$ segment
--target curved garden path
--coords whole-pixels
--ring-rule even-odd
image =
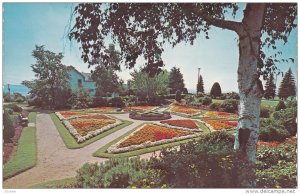
[[[114,114],[114,116],[120,119],[134,121],[131,125],[125,127],[93,143],[81,149],[70,149],[66,148],[64,143],[51,119],[50,115],[45,113],[39,113],[36,118],[37,138],[37,165],[34,167],[3,182],[3,188],[26,188],[32,185],[43,182],[53,180],[61,179],[69,177],[74,177],[76,174],[76,170],[82,166],[85,162],[102,162],[107,159],[94,157],[91,155],[98,149],[103,146],[144,122],[144,121],[133,120],[129,118],[129,114]],[[141,155],[141,158],[147,158],[151,156],[152,153]],[[172,115],[172,119],[178,119],[183,117]]]

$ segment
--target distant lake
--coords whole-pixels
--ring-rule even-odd
[[[10,90],[11,94],[15,93],[19,93],[25,96],[27,96],[29,91],[30,91],[29,88],[23,85],[14,85],[10,84]],[[5,84],[3,88],[4,93],[5,92],[8,92],[8,84]]]

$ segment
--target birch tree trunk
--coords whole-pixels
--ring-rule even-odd
[[[239,38],[239,55],[238,78],[238,83],[240,99],[239,114],[239,120],[236,132],[234,149],[239,149],[242,155],[242,159],[245,163],[245,167],[243,167],[243,171],[240,175],[241,186],[246,188],[255,187],[255,174],[256,152],[256,144],[258,140],[259,132],[260,103],[263,93],[263,89],[262,84],[257,73],[257,63],[259,55],[260,41],[265,9],[265,4],[254,4],[248,3],[244,13],[244,18],[242,22],[242,27],[243,29],[238,32]]]

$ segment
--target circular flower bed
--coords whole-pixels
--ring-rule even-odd
[[[137,120],[143,120],[148,121],[163,120],[169,119],[171,118],[171,114],[168,112],[154,112],[156,111],[144,112],[132,111],[131,113],[130,111],[129,118]]]

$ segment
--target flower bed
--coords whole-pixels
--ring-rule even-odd
[[[153,110],[159,107],[155,106],[129,106],[131,107],[126,107],[125,106],[124,111],[128,112],[129,111],[142,111]]]
[[[205,113],[200,116],[201,117],[217,118],[235,119],[239,118],[238,117],[238,115],[225,112],[211,111],[209,111]]]
[[[238,123],[237,121],[220,120],[208,119],[202,119],[202,121],[200,122],[202,122],[212,131],[227,130],[231,130],[235,128],[236,128],[236,127]]]
[[[181,127],[191,129],[197,129],[199,128],[197,124],[192,120],[184,119],[186,120],[168,120],[160,121],[161,124],[165,124],[173,126]]]
[[[258,141],[257,144],[257,146],[261,146],[274,147],[279,146],[277,145],[281,144],[281,142],[275,141],[268,142],[262,141]]]
[[[81,116],[78,118],[83,119],[111,119],[111,118],[105,115],[99,114],[90,114],[85,116]]]
[[[62,111],[58,112],[55,112],[55,113],[58,117],[60,120],[69,119],[76,118],[81,116],[88,115],[88,113],[84,112],[67,111],[66,111]]]
[[[117,110],[113,107],[98,107],[94,108],[90,108],[87,110],[90,110],[102,112],[114,112]]]
[[[201,113],[201,110],[193,108],[187,107],[188,106],[174,105],[172,106],[171,106],[170,110],[171,112],[183,114],[185,116],[193,116],[198,114]]]
[[[122,121],[103,115],[102,115],[102,119],[85,119],[79,118],[68,120],[63,120],[63,123],[76,140],[78,143],[82,143],[82,142],[108,130],[122,124]],[[107,117],[109,119],[104,119],[104,117],[103,116]],[[95,116],[97,115],[91,115],[93,116],[91,117]]]
[[[202,133],[199,133],[188,131],[172,128],[161,126],[154,124],[145,124],[130,135],[124,138],[115,144],[109,147],[107,151],[109,152],[107,153],[120,153],[134,150],[141,149],[158,145],[164,144],[181,140],[195,137],[200,135]]]

